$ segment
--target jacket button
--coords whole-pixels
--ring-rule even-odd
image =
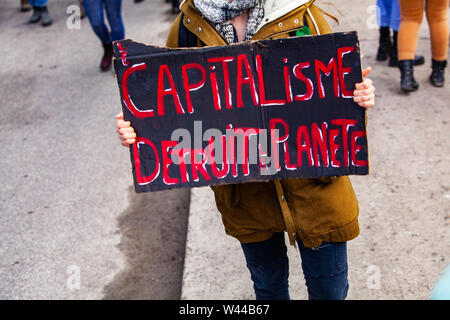
[[[281,197],[281,200],[285,201],[283,200],[285,200],[285,196],[283,194]]]
[[[192,21],[188,18],[186,20],[187,25],[188,24]]]
[[[297,20],[296,18],[294,21],[295,24],[298,24],[299,22],[298,18]]]
[[[277,25],[280,27],[284,26],[283,25],[281,22]]]
[[[198,27],[197,30],[199,32],[203,31],[202,30],[201,27]]]

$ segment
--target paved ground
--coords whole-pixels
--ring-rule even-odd
[[[0,299],[88,299],[113,298],[136,299],[178,299],[180,294],[189,198],[189,189],[140,195],[134,194],[128,151],[120,145],[116,136],[114,116],[120,109],[118,90],[113,71],[100,74],[98,67],[102,52],[101,45],[91,30],[87,20],[82,20],[81,29],[72,31],[66,27],[66,8],[76,0],[49,0],[49,7],[55,23],[47,28],[26,23],[31,14],[18,12],[19,0],[2,0],[0,4],[0,53],[2,60],[0,71],[0,143],[2,150],[0,158],[0,277]],[[141,42],[163,44],[171,21],[170,7],[162,0],[146,0],[138,5],[129,0],[122,5],[127,36]]]
[[[352,1],[336,0],[332,2],[343,15],[325,3],[330,1],[317,1],[325,8],[339,17],[340,25],[335,27],[336,31],[358,30],[360,38],[364,66],[373,66],[372,78],[377,89],[377,104],[368,114],[368,133],[371,171],[369,176],[351,177],[359,200],[361,235],[349,243],[349,299],[426,299],[439,275],[450,262],[450,234],[449,230],[450,206],[450,172],[450,146],[448,142],[450,117],[450,96],[449,85],[444,89],[433,88],[427,81],[430,71],[429,35],[426,23],[422,26],[418,51],[426,57],[426,65],[416,68],[415,73],[421,87],[419,92],[408,95],[399,94],[399,70],[374,61],[378,38],[378,30],[372,28],[374,21],[374,1]],[[192,191],[182,298],[187,299],[254,299],[252,283],[238,242],[225,234],[209,188],[199,188]],[[306,289],[300,266],[301,261],[299,255],[294,248],[289,248],[291,297],[295,299],[307,299]],[[208,230],[209,242],[204,243],[205,230]],[[446,77],[450,79],[450,73],[447,69]]]

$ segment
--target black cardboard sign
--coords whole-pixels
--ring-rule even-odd
[[[192,187],[294,178],[307,178],[348,175],[364,175],[368,173],[368,154],[365,121],[365,110],[352,101],[355,84],[362,81],[359,43],[356,32],[260,41],[217,47],[174,49],[149,46],[128,40],[114,42],[115,59],[114,63],[125,120],[131,121],[138,137],[130,149],[136,192],[143,192],[182,187]]]

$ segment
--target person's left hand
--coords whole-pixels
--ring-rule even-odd
[[[372,71],[371,67],[368,68],[364,69],[362,73],[363,77],[363,82],[355,84],[354,97],[354,102],[358,103],[359,106],[363,107],[367,110],[375,105],[375,88],[371,79],[365,77]]]

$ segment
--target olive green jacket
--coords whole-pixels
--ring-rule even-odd
[[[318,247],[323,241],[342,242],[355,238],[359,234],[358,215],[358,203],[350,181],[346,175],[341,177],[327,177],[316,179],[293,179],[213,186],[217,208],[221,214],[226,233],[245,243],[267,240],[275,232],[287,231],[291,244],[297,236],[306,247]],[[320,9],[313,5],[313,1],[291,0],[266,0],[266,5],[273,6],[266,10],[262,24],[252,40],[271,39],[289,37],[289,33],[300,28],[305,20],[313,34],[323,34],[332,32]],[[180,7],[182,12],[173,23],[167,42],[167,47],[178,48],[178,38],[179,24],[183,23],[188,30],[197,36],[197,46],[215,46],[228,44],[209,22],[203,18],[194,6],[192,0],[185,0]]]

